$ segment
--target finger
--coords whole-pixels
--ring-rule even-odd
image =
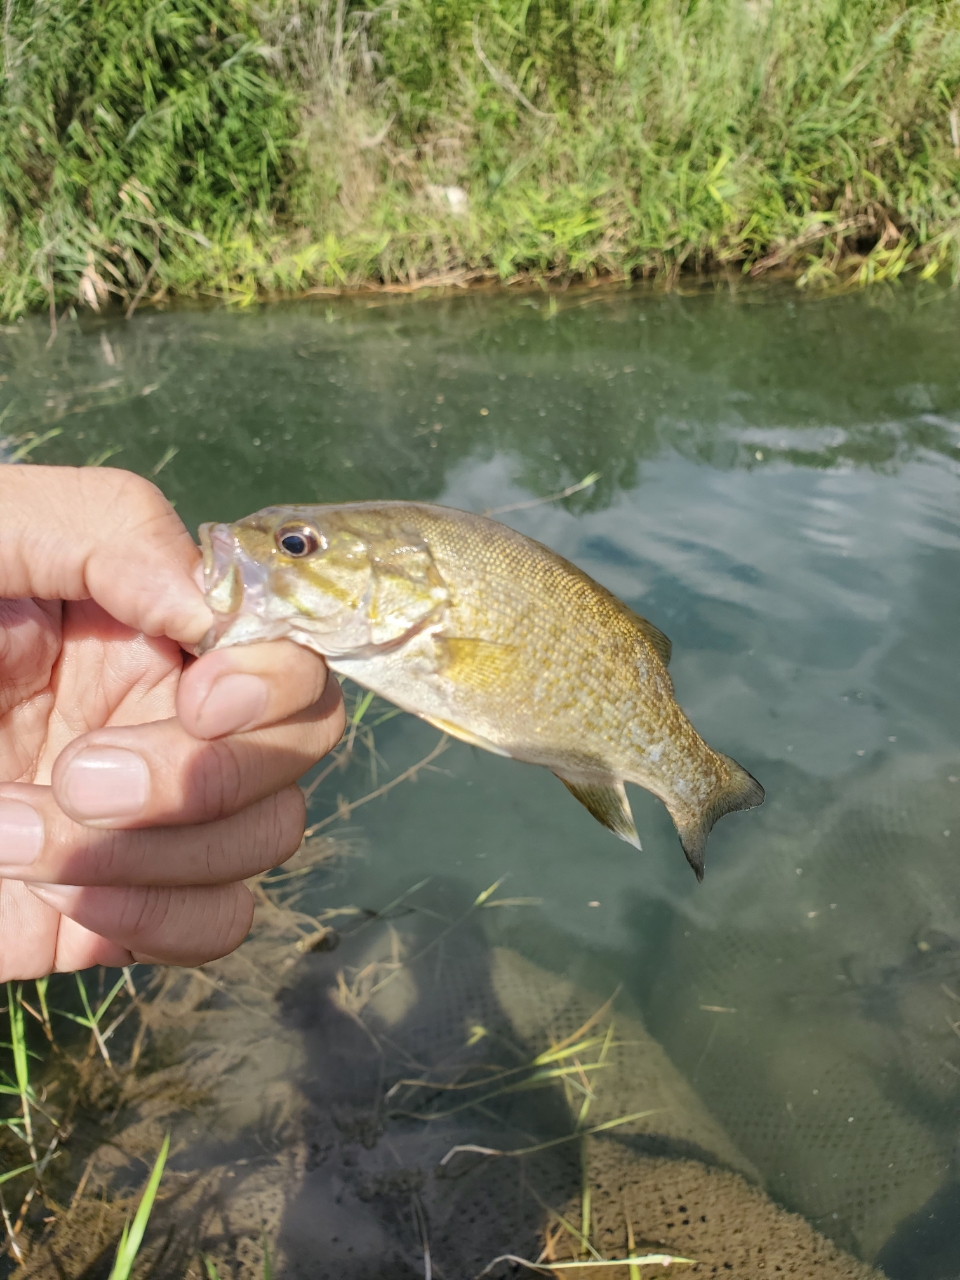
[[[57,805],[51,788],[18,784],[0,785],[0,853],[5,877],[29,882],[111,886],[163,886],[224,884],[253,876],[288,859],[300,845],[305,821],[305,801],[299,787],[290,786],[221,821],[194,826],[137,828],[133,830],[101,829],[75,823]]]
[[[130,952],[63,917],[52,907],[42,902],[21,883],[3,879],[0,883],[0,982],[39,979],[57,970],[75,971],[101,964],[116,967],[131,963]]]
[[[278,722],[317,702],[328,686],[327,666],[320,656],[288,640],[277,641],[234,647],[210,652],[191,664],[183,674],[178,688],[177,714],[187,731],[199,738],[210,739]],[[329,686],[339,688],[338,681],[331,680]]]
[[[135,474],[110,468],[29,467],[0,465],[0,597],[51,600],[93,599],[118,620],[150,636],[166,636],[182,644],[197,644],[213,620],[193,575],[201,556],[181,520],[156,486]]]
[[[79,924],[65,915],[59,915],[56,948],[52,968],[53,972],[70,973],[100,965],[113,968],[119,968],[133,963],[134,959],[131,951]],[[45,910],[53,910],[48,905]]]
[[[189,966],[200,965],[235,950],[248,933],[253,915],[253,897],[243,884],[188,888],[82,887],[59,885],[32,885],[31,890],[42,902],[58,911],[84,929],[132,953],[133,959]]]
[[[52,771],[53,796],[58,805],[72,820],[88,825],[130,828],[149,826],[203,824],[231,816],[296,781],[338,742],[342,729],[341,698],[334,682],[320,703],[271,728],[209,741],[190,736],[177,719],[97,730],[72,741],[59,755]]]

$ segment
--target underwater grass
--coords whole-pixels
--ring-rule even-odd
[[[149,984],[102,970],[97,975],[62,975],[50,981],[7,986],[7,1012],[11,1039],[0,1052],[4,1091],[12,1102],[0,1187],[7,1251],[26,1268],[42,1267],[46,1255],[70,1262],[56,1274],[83,1274],[107,1245],[114,1257],[110,1280],[128,1280],[135,1269],[158,1265],[156,1250],[160,1237],[171,1243],[166,1217],[145,1258],[144,1243],[171,1143],[170,1131],[183,1117],[184,1098],[163,1100],[149,1122],[132,1104],[118,1133],[100,1131],[102,1098],[108,1097],[114,1120],[122,1107],[165,1090],[163,1055],[139,1066],[143,1029],[170,1025],[162,1007],[168,995],[179,1010],[178,975],[158,972]],[[590,1124],[591,1080],[618,1044],[613,1019],[601,1028],[619,992],[615,992],[575,1029],[531,1056],[518,1070],[468,1063],[458,1079],[437,1082],[425,1077],[399,1081],[386,1093],[387,1100],[401,1090],[418,1099],[447,1087],[457,1088],[467,1107],[483,1109],[496,1097],[508,1098],[517,1089],[564,1090],[573,1122],[572,1132],[519,1148],[453,1147],[441,1163],[445,1168],[461,1151],[489,1158],[530,1156],[638,1121],[653,1113],[647,1110]],[[324,935],[326,915],[359,916],[355,927],[364,928],[372,913],[348,908],[308,917],[296,907],[295,866],[289,872],[259,877],[254,889],[265,910],[261,918],[271,936],[262,938],[258,964],[245,964],[268,989],[294,956]],[[534,1261],[515,1257],[518,1265],[558,1274],[582,1265],[636,1267],[682,1259],[630,1251],[627,1258],[608,1259],[591,1244],[588,1203],[592,1187],[584,1169],[581,1230],[534,1194],[548,1219],[558,1220],[565,1235]],[[152,1168],[135,1210],[125,1178],[114,1184],[103,1169],[90,1176],[98,1150],[120,1151]],[[209,1279],[223,1273],[225,1261],[203,1250],[223,1245],[191,1236],[190,1252]],[[195,973],[198,1000],[205,1003],[212,989],[244,1006],[246,987],[234,993],[214,974]],[[358,733],[385,713],[363,693],[348,693]],[[424,1276],[433,1274],[426,1212],[414,1194],[412,1205],[423,1256]],[[466,914],[513,902],[497,898],[500,879],[475,896]],[[412,965],[461,922],[453,919],[426,948],[396,958],[400,967]],[[263,1230],[260,1239],[264,1280],[273,1274],[272,1241]],[[83,1136],[77,1151],[75,1127],[84,1128],[83,1110],[96,1112],[98,1133]],[[423,885],[415,886],[374,914],[382,921]],[[18,1211],[9,1212],[1,1196],[9,1184],[17,1188]],[[304,846],[303,866],[314,867],[328,855]],[[58,1151],[66,1155],[56,1177],[43,1176]],[[6,1157],[20,1149],[32,1157],[8,1169]],[[77,1057],[77,1031],[84,1032],[85,1056]],[[130,1129],[145,1129],[130,1149]],[[420,1120],[436,1118],[430,1101]],[[130,1015],[141,1025],[134,1036]],[[182,1207],[182,1186],[173,1200]]]
[[[696,1260],[665,1254],[649,1254],[618,1259],[594,1259],[559,1262],[539,1262],[521,1258],[513,1254],[503,1254],[492,1260],[476,1279],[479,1280],[501,1262],[509,1262],[516,1266],[521,1266],[541,1274],[549,1275],[558,1271],[577,1270],[588,1270],[600,1267],[623,1267],[638,1268],[642,1266],[656,1266],[664,1268],[674,1264],[681,1265],[693,1265]]]
[[[124,969],[109,993],[104,995],[102,969],[98,994],[92,997],[82,974],[60,980],[59,992],[66,994],[75,983],[82,1014],[48,1005],[49,978],[29,983],[6,983],[6,1009],[10,1039],[0,1043],[0,1098],[6,1096],[14,1102],[15,1110],[0,1117],[0,1212],[6,1237],[4,1247],[17,1262],[24,1261],[29,1217],[35,1202],[45,1202],[45,1176],[53,1160],[63,1153],[63,1145],[71,1131],[73,1114],[81,1088],[77,1074],[84,1059],[69,1058],[52,1018],[56,1014],[91,1032],[85,1058],[98,1053],[108,1071],[115,1072],[106,1043],[137,1005],[138,998],[128,969]],[[49,1099],[51,1066],[56,1068],[69,1097],[56,1105]],[[129,995],[124,1008],[105,1029],[100,1024],[120,993],[124,991]],[[12,1182],[16,1195],[12,1208],[4,1197],[4,1185]]]
[[[164,1139],[149,1178],[132,1224],[125,1223],[121,1236],[114,1265],[109,1276],[109,1280],[129,1280],[146,1230],[160,1183],[170,1146],[170,1137],[168,1133]]]
[[[927,277],[960,272],[960,4],[953,0],[621,0],[386,0],[279,0],[261,7],[243,0],[5,0],[0,58],[0,315],[57,307],[120,302],[130,314],[143,302],[180,294],[248,301],[260,295],[376,285],[409,288],[423,283],[658,274],[672,280],[683,270],[798,271],[803,282],[892,279],[909,269]]]
[[[117,1145],[101,1135],[84,1133],[77,1148],[77,1131],[87,1129],[87,1112],[101,1122],[101,1098],[109,1097],[114,1120],[123,1106],[165,1090],[163,1064],[141,1064],[142,1049],[153,1027],[165,1025],[164,1003],[177,973],[142,970],[135,985],[131,968],[110,973],[105,970],[6,985],[5,1016],[9,1038],[0,1043],[0,1165],[0,1219],[3,1225],[2,1249],[18,1264],[29,1265],[37,1258],[48,1236],[67,1244],[79,1265],[96,1257],[105,1242],[118,1241],[110,1280],[127,1280],[139,1257],[170,1145],[169,1133],[163,1140],[148,1181],[132,1221],[128,1213],[129,1191],[103,1182],[96,1197],[86,1187],[99,1145]],[[336,945],[337,936],[326,921],[341,918],[368,921],[370,913],[354,907],[333,908],[306,916],[297,906],[306,874],[331,856],[332,842],[314,837],[305,840],[297,866],[259,876],[252,886],[271,936],[272,959]],[[351,730],[342,747],[344,767],[351,762],[359,744],[366,748],[367,765],[376,781],[375,728],[396,713],[361,690],[349,692]],[[262,1232],[264,1280],[272,1274],[271,1243]],[[217,980],[198,973],[205,1000],[208,987],[230,994]],[[70,1224],[76,1208],[84,1203],[84,1193],[92,1220]],[[142,1138],[137,1137],[129,1154],[135,1162],[145,1157]],[[415,885],[383,911],[388,912],[421,886]],[[209,1275],[217,1264],[207,1255],[201,1259]],[[498,886],[494,885],[473,904],[482,906]],[[65,1158],[51,1178],[50,1165],[59,1155]],[[93,1151],[83,1161],[92,1137]]]

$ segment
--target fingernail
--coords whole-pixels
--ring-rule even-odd
[[[122,818],[136,815],[144,809],[149,795],[150,779],[147,765],[139,755],[126,749],[103,747],[88,747],[77,754],[67,765],[58,788],[59,799],[71,816],[84,820]]]
[[[38,882],[27,882],[27,888],[44,903],[60,911],[65,911],[75,904],[82,891],[82,887]]]
[[[14,799],[0,799],[0,867],[26,866],[32,864],[40,855],[44,840],[44,826],[40,815],[28,804]]]
[[[203,736],[212,738],[240,731],[259,722],[268,708],[269,692],[266,683],[257,676],[244,673],[236,673],[223,676],[216,680],[200,708],[197,716],[198,728]]]

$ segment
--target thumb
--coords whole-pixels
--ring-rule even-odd
[[[135,474],[111,468],[83,468],[0,465],[0,598],[33,597],[46,600],[96,600],[112,617],[150,636],[165,636],[187,646],[198,642],[213,620],[193,575],[201,555],[172,506],[154,485]]]

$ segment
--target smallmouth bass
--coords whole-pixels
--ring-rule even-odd
[[[330,668],[466,743],[550,769],[597,820],[630,844],[641,847],[623,783],[633,782],[656,795],[667,807],[696,878],[702,879],[707,836],[718,817],[762,804],[764,789],[744,768],[703,742],[676,702],[669,673],[670,640],[575,566],[548,548],[489,518],[439,506],[409,502],[363,502],[350,504],[271,507],[231,524],[201,525],[206,600],[216,619],[200,650],[285,637],[323,654]]]

